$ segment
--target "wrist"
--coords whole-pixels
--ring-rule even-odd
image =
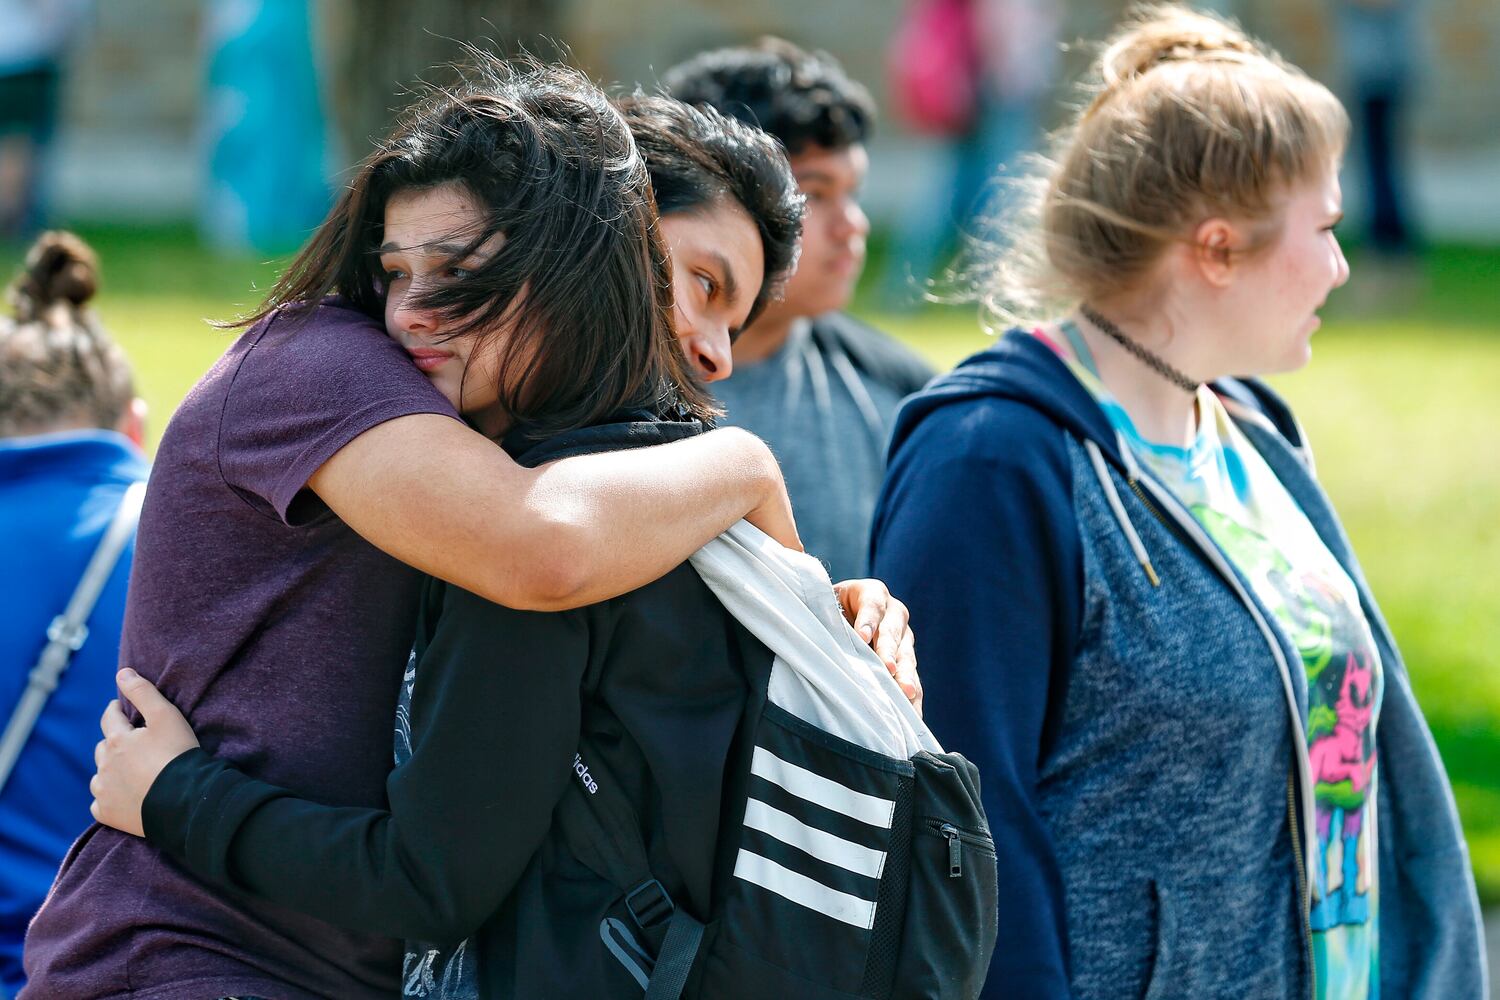
[[[153,780],[141,803],[142,835],[149,843],[175,857],[180,857],[184,850],[194,801],[203,793],[208,781],[226,766],[196,746],[184,751],[166,764]]]

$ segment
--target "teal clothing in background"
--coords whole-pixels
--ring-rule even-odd
[[[222,249],[286,253],[299,247],[326,215],[330,204],[328,143],[312,41],[309,5],[297,0],[216,0],[206,6],[205,45],[209,60],[203,111],[206,174],[200,209],[200,226],[208,241]]]

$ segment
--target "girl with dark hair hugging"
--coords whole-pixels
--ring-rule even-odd
[[[744,514],[781,541],[797,543],[784,493],[765,447],[744,434],[698,433],[712,411],[673,342],[671,280],[642,159],[617,108],[575,72],[484,63],[462,84],[418,102],[368,160],[248,330],[186,400],[165,434],[141,527],[122,654],[183,710],[196,733],[159,724],[109,737],[99,755],[132,745],[159,768],[191,744],[158,783],[156,802],[219,804],[202,813],[148,812],[150,843],[97,825],[76,844],[28,938],[29,996],[372,997],[396,993],[401,937],[429,940],[472,930],[499,906],[535,851],[578,744],[580,698],[599,696],[601,656],[618,644],[637,658],[609,675],[709,714],[676,734],[722,733],[744,683],[735,670],[742,637],[682,560]],[[844,610],[891,666],[911,672],[904,609],[877,584],[864,581],[841,589]],[[713,745],[700,739],[689,756],[691,776],[716,787]],[[488,923],[478,939],[486,955],[514,954]],[[121,682],[137,702],[151,687],[132,671]],[[389,773],[391,719],[399,717],[398,768]]]

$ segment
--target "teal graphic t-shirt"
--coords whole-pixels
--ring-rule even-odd
[[[1086,344],[1072,324],[1064,324],[1060,337],[1038,329],[1037,336],[1059,355],[1094,397],[1142,465],[1174,493],[1229,558],[1298,649],[1308,688],[1308,716],[1303,720],[1316,804],[1316,851],[1305,867],[1312,891],[1310,922],[1317,1000],[1376,1000],[1378,994],[1376,725],[1383,686],[1381,664],[1353,582],[1322,541],[1299,506],[1230,418],[1221,400],[1206,386],[1197,391],[1197,436],[1187,448],[1158,444],[1141,437],[1128,414],[1100,382]]]

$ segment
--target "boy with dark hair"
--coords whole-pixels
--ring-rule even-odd
[[[921,359],[896,341],[840,312],[849,302],[863,265],[869,224],[857,201],[868,164],[865,144],[875,113],[868,90],[848,78],[833,57],[769,37],[754,46],[707,51],[666,72],[662,83],[677,100],[708,106],[761,128],[782,142],[807,203],[800,261],[779,302],[771,302],[733,345],[734,380],[713,387],[728,412],[726,422],[749,429],[768,442],[780,459],[806,548],[828,564],[835,579],[866,574],[868,527],[884,472],[884,453],[894,411],[901,398],[921,388],[933,373]]]
[[[699,379],[707,385],[728,378],[732,371],[732,344],[781,293],[796,265],[804,203],[780,145],[764,132],[706,106],[698,108],[667,97],[638,94],[616,100],[646,164],[660,218],[661,233],[671,253],[674,290],[675,327],[680,345]]]

